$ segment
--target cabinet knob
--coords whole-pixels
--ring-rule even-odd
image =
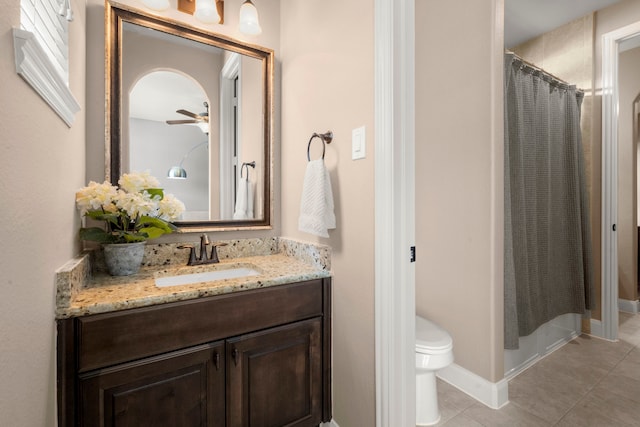
[[[232,356],[234,360],[235,366],[239,365],[238,364],[239,352],[237,349],[238,348],[234,348],[232,352]]]
[[[215,352],[213,360],[214,361],[214,365],[217,371],[220,367],[220,356],[219,352]]]

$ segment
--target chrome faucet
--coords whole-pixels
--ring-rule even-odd
[[[207,235],[203,233],[200,237],[200,251],[199,255],[196,255],[196,250],[194,245],[190,244],[182,245],[178,246],[179,249],[190,249],[189,259],[187,263],[187,266],[219,263],[219,260],[217,252],[217,247],[226,246],[226,243],[217,243],[211,244]],[[207,252],[207,246],[212,245],[210,256]]]

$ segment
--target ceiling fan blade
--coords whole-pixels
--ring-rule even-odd
[[[182,109],[180,109],[175,112],[191,117],[195,119],[199,117],[198,115],[189,111]]]
[[[196,123],[200,120],[195,120],[191,119],[193,120],[167,120],[166,123],[170,125],[179,124],[185,124]]]

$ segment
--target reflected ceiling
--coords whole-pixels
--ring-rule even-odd
[[[602,9],[620,1],[621,0],[505,0],[505,47],[512,47],[559,27],[571,21],[586,15],[596,10]]]

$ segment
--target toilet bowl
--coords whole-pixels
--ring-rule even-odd
[[[426,426],[437,424],[440,419],[437,399],[436,380],[436,371],[445,367],[453,362],[452,339],[449,333],[434,323],[417,315],[415,328],[416,332],[416,422],[416,426]]]

